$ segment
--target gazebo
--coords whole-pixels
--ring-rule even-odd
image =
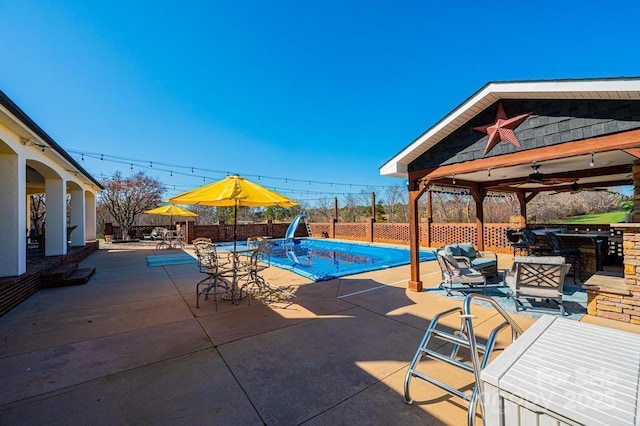
[[[528,202],[543,191],[567,191],[584,188],[635,184],[633,224],[621,225],[625,233],[625,278],[637,280],[634,260],[629,257],[634,252],[630,235],[640,235],[640,190],[640,77],[603,79],[497,82],[487,84],[385,163],[380,169],[381,175],[407,179],[409,194],[411,267],[409,289],[422,291],[418,251],[421,240],[418,212],[418,202],[431,186],[440,185],[467,188],[476,204],[477,248],[483,250],[485,243],[483,201],[488,192],[510,192],[516,195],[520,203],[520,222],[524,227]],[[430,219],[431,202],[427,199],[427,223]],[[631,296],[636,287],[625,289],[625,294]]]

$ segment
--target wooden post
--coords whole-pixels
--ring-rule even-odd
[[[632,222],[636,223],[640,222],[640,160],[635,160],[632,167],[632,178],[634,189],[634,196],[633,209]]]
[[[522,227],[526,227],[527,219],[526,201],[524,192],[517,192],[516,195],[519,202],[520,208],[520,215],[521,217],[520,222],[522,225]]]
[[[338,201],[337,197],[334,197],[334,221],[337,222],[338,220]]]
[[[376,213],[375,196],[375,192],[372,192],[371,195],[371,216],[373,221],[375,222],[376,218]]]
[[[420,248],[419,233],[419,215],[418,202],[421,196],[426,191],[426,182],[413,181],[409,180],[409,214],[410,236],[410,280],[407,285],[409,289],[417,292],[422,291],[423,287],[420,277],[420,256],[419,252]]]
[[[487,192],[485,188],[475,187],[471,189],[471,194],[474,199],[476,208],[476,216],[477,238],[477,246],[479,251],[484,251],[485,242],[484,239],[484,218],[483,201]]]
[[[426,243],[429,248],[432,244],[431,237],[431,227],[433,219],[432,210],[432,195],[431,191],[427,191],[427,195],[426,218]]]

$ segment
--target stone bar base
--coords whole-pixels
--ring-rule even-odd
[[[587,291],[588,297],[588,314],[635,324],[640,324],[640,223],[626,223],[622,224],[612,224],[611,228],[622,231],[623,235],[624,267],[624,278],[612,276],[602,273],[595,274],[584,283],[584,287]]]

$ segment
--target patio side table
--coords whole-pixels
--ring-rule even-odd
[[[541,424],[626,425],[637,425],[639,420],[640,336],[634,334],[546,315],[533,325],[488,366],[481,373],[481,384],[484,390],[485,411],[483,415],[484,425]]]

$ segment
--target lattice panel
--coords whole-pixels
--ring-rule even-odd
[[[488,251],[492,251],[500,253],[513,253],[506,238],[506,230],[512,226],[508,223],[497,224],[499,223],[493,223],[484,227],[485,239],[485,245],[484,249]]]
[[[314,237],[318,238],[322,236],[325,232],[328,236],[329,234],[330,228],[330,224],[328,223],[310,223],[311,229]]]
[[[410,238],[410,231],[409,224],[405,223],[374,223],[373,231],[374,235],[374,242],[381,242],[405,244],[409,244]]]
[[[433,223],[431,226],[431,246],[436,247],[443,246],[447,244],[467,242],[471,242],[475,244],[477,240],[476,224],[460,223]]]
[[[357,240],[362,241],[366,241],[367,233],[367,227],[370,224],[364,223],[335,223],[335,231],[336,233],[335,238],[344,239]]]

